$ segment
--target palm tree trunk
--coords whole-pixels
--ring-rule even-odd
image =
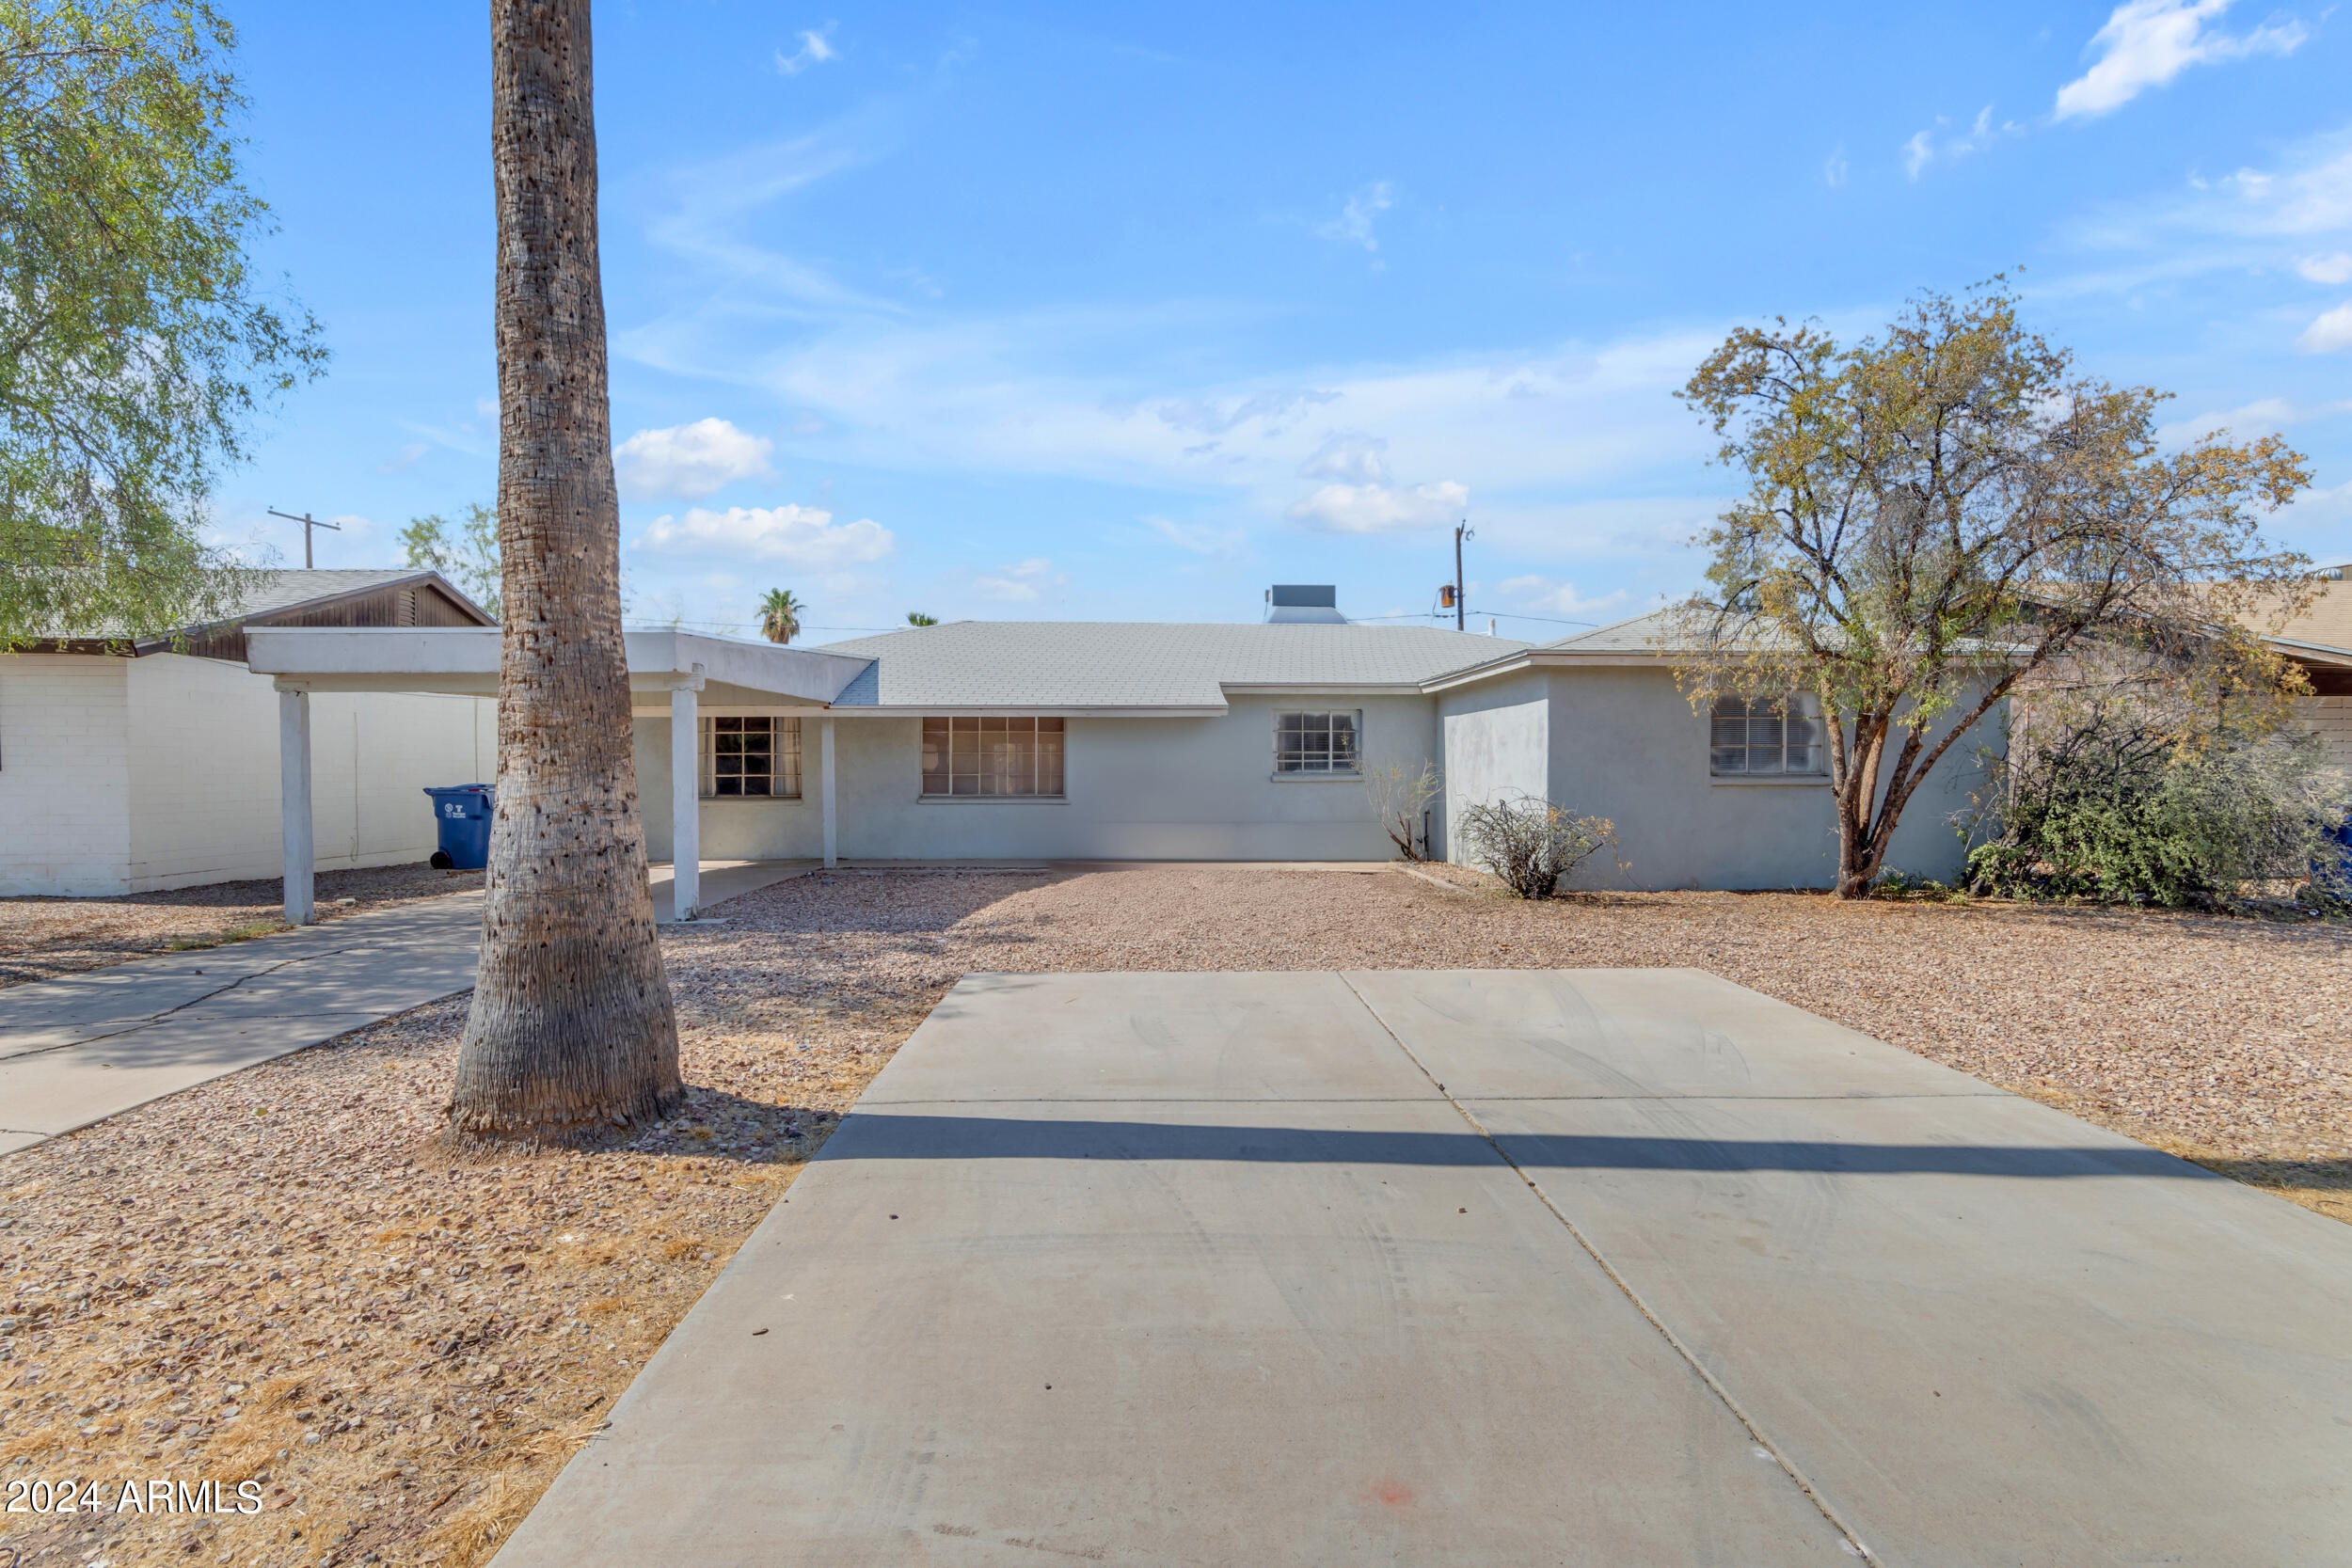
[[[455,1143],[576,1143],[666,1112],[681,1098],[675,1018],[655,933],[631,748],[631,712],[618,595],[617,501],[610,451],[606,346],[596,232],[596,180],[588,0],[493,0],[493,132],[498,234],[496,324],[501,424],[498,516],[505,575],[499,718],[499,763],[480,972],[459,1059],[450,1130]]]

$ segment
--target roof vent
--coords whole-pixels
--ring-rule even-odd
[[[1346,618],[1336,609],[1336,587],[1332,585],[1277,584],[1267,589],[1265,621],[1274,624],[1345,624]]]

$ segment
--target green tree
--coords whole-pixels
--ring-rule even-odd
[[[461,522],[453,525],[437,514],[412,518],[401,535],[408,566],[439,572],[496,619],[502,615],[502,574],[496,508],[471,502]]]
[[[938,622],[936,617],[919,612],[910,611],[906,617],[909,626],[919,627],[937,626]]]
[[[67,631],[151,631],[223,613],[245,584],[234,557],[203,542],[207,496],[219,471],[246,457],[248,420],[326,364],[315,321],[298,306],[261,298],[246,255],[250,241],[272,228],[266,205],[242,182],[243,138],[232,127],[245,103],[229,65],[235,40],[230,24],[199,0],[0,0],[0,648]]]
[[[2077,374],[2069,355],[2021,326],[2015,297],[1998,279],[1961,299],[1923,294],[1880,337],[1843,347],[1813,325],[1735,331],[1701,366],[1681,393],[1724,438],[1719,460],[1746,473],[1748,491],[1697,541],[1709,551],[1712,593],[1684,608],[1671,642],[1703,651],[1683,665],[1684,689],[1703,706],[1721,693],[1770,699],[1817,692],[1825,712],[1841,896],[1867,896],[1904,808],[1934,765],[2011,693],[2088,672],[2098,679],[2161,680],[2175,673],[2276,666],[2241,624],[2263,613],[2280,620],[2308,603],[2307,561],[2263,539],[2258,519],[2310,483],[2303,459],[2276,437],[2234,445],[2213,434],[2169,452],[2159,448],[2155,417],[2167,394]],[[2233,657],[2185,657],[2190,649],[2236,643]]]
[[[801,630],[800,618],[805,608],[788,590],[771,589],[759,605],[761,633],[768,641],[787,644]]]

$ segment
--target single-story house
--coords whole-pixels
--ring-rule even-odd
[[[1833,812],[1818,719],[1737,705],[1694,712],[1656,642],[1663,622],[1649,616],[1542,645],[1448,629],[1345,623],[1325,589],[1321,615],[1286,603],[1261,624],[954,622],[807,649],[641,629],[628,635],[638,781],[651,857],[680,863],[680,909],[694,907],[691,868],[706,859],[1377,860],[1394,853],[1369,803],[1367,769],[1435,764],[1447,783],[1426,826],[1433,852],[1462,858],[1455,823],[1467,803],[1525,794],[1614,821],[1625,863],[1590,876],[1634,888],[1820,888],[1834,881]],[[499,651],[495,631],[270,629],[254,634],[249,663],[291,696],[394,690],[494,692]],[[1970,759],[1955,756],[1907,810],[1893,863],[1918,873],[1950,874],[1961,849],[1947,820],[1976,783]]]
[[[113,895],[281,874],[279,699],[269,677],[247,669],[247,632],[261,626],[486,627],[491,618],[435,572],[291,570],[264,574],[230,615],[214,623],[130,637],[89,636],[41,641],[0,658],[0,895]],[[477,698],[383,691],[336,696],[313,716],[312,835],[319,866],[345,868],[420,861],[432,851],[436,830],[420,787],[487,779],[495,769],[494,705]]]

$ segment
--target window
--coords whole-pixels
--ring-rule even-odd
[[[1714,704],[1710,722],[1710,772],[1717,777],[1823,776],[1827,772],[1826,730],[1819,698],[1803,692],[1782,701],[1721,697]]]
[[[705,798],[800,798],[802,793],[802,737],[799,719],[755,716],[706,718],[701,721],[702,733],[700,794]]]
[[[988,799],[1060,798],[1064,795],[1064,721],[1059,718],[999,717],[927,717],[923,721],[923,796],[928,797]]]
[[[1352,775],[1358,771],[1359,712],[1285,712],[1278,714],[1275,742],[1277,775]]]

